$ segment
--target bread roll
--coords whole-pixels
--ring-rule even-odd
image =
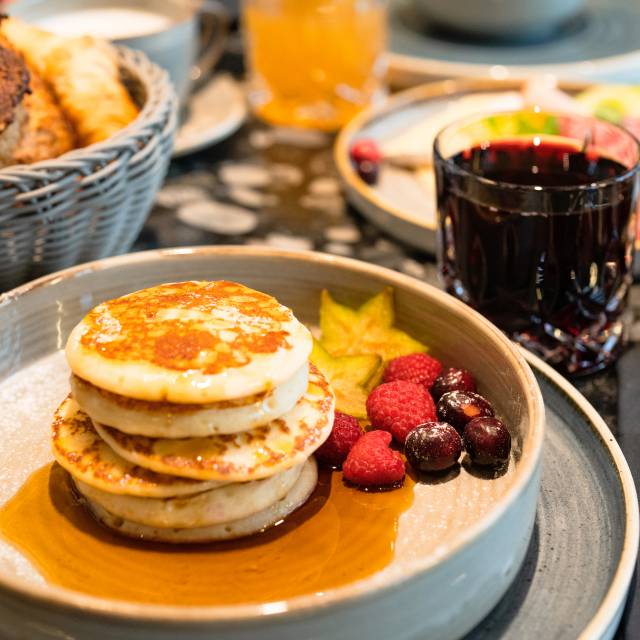
[[[23,102],[26,118],[19,143],[14,154],[14,162],[20,164],[27,164],[56,157],[76,147],[75,137],[72,127],[56,100],[52,92],[36,71],[30,68],[30,83],[31,93],[26,95]]]
[[[14,18],[7,18],[0,23],[2,32],[24,56],[28,64],[52,87],[63,110],[75,128],[79,145],[85,146],[108,138],[135,119],[139,111],[121,81],[115,52],[109,44],[91,37],[63,38],[26,24]]]
[[[23,104],[24,98],[29,88],[29,73],[23,60],[10,46],[6,41],[0,37],[0,167],[14,164],[13,157],[19,143],[25,119],[25,112]]]

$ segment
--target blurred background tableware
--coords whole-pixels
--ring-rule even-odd
[[[221,4],[212,0],[58,0],[51,2],[40,0],[17,0],[11,7],[11,14],[51,32],[66,36],[90,35],[111,40],[116,44],[143,51],[151,60],[168,71],[181,103],[185,100],[195,83],[201,82],[208,77],[223,51],[227,24],[227,14]]]
[[[438,134],[434,146],[438,207],[438,265],[447,290],[484,314],[516,340],[567,374],[592,372],[613,363],[626,341],[628,291],[632,281],[632,264],[637,215],[640,149],[637,139],[624,129],[601,120],[570,114],[544,112],[539,109],[470,117],[450,125]]]
[[[555,29],[561,28],[564,23],[576,17],[584,7],[586,0],[507,0],[445,0],[414,0],[415,6],[419,14],[439,27],[466,35],[513,40],[524,39],[535,40],[552,36]]]
[[[245,120],[247,113],[246,101],[240,84],[228,73],[212,73],[224,49],[232,4],[209,0],[61,0],[54,3],[41,0],[17,0],[10,5],[11,14],[58,34],[70,36],[87,34],[108,39],[116,44],[142,51],[154,62],[167,70],[177,92],[181,106],[179,127],[176,133],[175,155],[185,155],[221,141],[237,130]]]
[[[553,16],[564,10],[569,13],[571,0],[546,1],[508,0],[492,11],[488,1],[457,0],[449,3],[439,0],[389,0],[389,33],[390,37],[389,80],[392,86],[405,87],[432,79],[470,76],[499,79],[523,79],[532,74],[553,73],[560,79],[599,82],[637,83],[640,77],[640,50],[637,45],[640,35],[640,3],[627,0],[587,0],[575,15],[559,22],[555,28],[524,38],[516,32],[515,37],[475,35],[442,28],[426,13],[435,11],[436,4],[447,9],[440,17],[463,27],[463,19],[467,26],[466,31],[476,30],[481,26],[472,20],[477,10],[462,13],[459,8],[466,5],[485,8],[486,25],[495,24],[499,29],[506,15],[524,5],[532,12],[547,10],[553,23]]]
[[[174,148],[172,157],[177,158],[194,153],[228,138],[241,126],[247,117],[248,109],[242,85],[227,73],[218,73],[191,95],[184,117],[176,133]]]
[[[242,6],[250,87],[249,100],[257,115],[272,124],[334,130],[344,124],[357,112],[384,96],[384,87],[387,13],[384,0],[246,0]]]
[[[418,250],[435,254],[436,240],[436,198],[432,151],[433,141],[439,130],[454,121],[475,113],[541,106],[547,109],[563,109],[586,115],[596,115],[629,129],[637,136],[640,131],[640,88],[614,85],[592,85],[581,82],[556,82],[552,77],[542,76],[527,81],[482,79],[478,78],[434,81],[395,93],[379,107],[365,109],[341,130],[334,147],[334,158],[346,198],[366,218],[385,232]],[[351,150],[361,140],[369,140],[377,146],[382,157],[375,180],[367,182],[358,174],[358,167],[351,157]]]

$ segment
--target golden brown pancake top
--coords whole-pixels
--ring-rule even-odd
[[[204,282],[189,281],[161,285],[140,291],[100,304],[87,315],[83,323],[86,330],[80,341],[83,346],[108,359],[147,362],[163,368],[181,371],[197,369],[206,374],[216,374],[228,368],[245,366],[254,354],[273,354],[280,349],[292,348],[286,339],[290,336],[283,324],[293,321],[293,314],[270,296],[233,282],[224,281]]]

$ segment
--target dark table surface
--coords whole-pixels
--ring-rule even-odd
[[[386,235],[366,221],[343,200],[332,159],[332,136],[315,132],[297,132],[272,128],[251,119],[235,134],[223,143],[173,162],[165,185],[159,194],[156,205],[136,243],[135,250],[180,246],[239,244],[260,245],[293,249],[310,249],[355,258],[397,270],[432,284],[438,284],[434,255],[414,250]],[[619,425],[625,416],[619,414],[619,367],[572,382],[599,411],[615,435],[619,435]],[[616,638],[640,639],[640,595],[636,587]],[[635,322],[631,329],[631,340],[640,342],[640,285],[635,285],[631,293]],[[629,460],[637,481],[640,470]],[[632,608],[631,600],[638,601]]]

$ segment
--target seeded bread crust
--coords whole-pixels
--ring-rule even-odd
[[[4,38],[0,37],[0,133],[4,132],[7,128],[16,118],[16,112],[25,95],[29,90],[29,82],[30,78],[28,70],[21,56],[15,52]]]
[[[22,56],[11,47],[10,43],[0,36],[0,168],[14,163],[14,155],[19,146],[21,137],[27,118],[24,103],[25,96],[29,91],[30,74]]]

